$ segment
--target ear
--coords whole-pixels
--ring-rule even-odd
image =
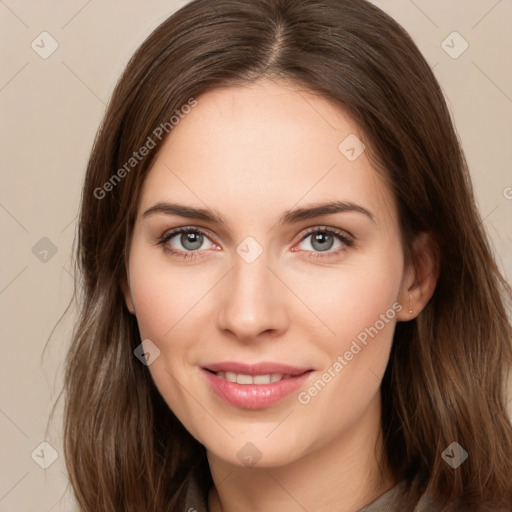
[[[121,284],[121,288],[125,299],[126,306],[130,313],[135,315],[135,310],[132,297],[130,288],[127,276],[125,276],[122,280]]]
[[[397,314],[397,321],[408,321],[418,316],[425,307],[434,293],[439,275],[440,262],[439,249],[431,234],[427,232],[421,232],[416,237],[413,243],[411,258],[412,260],[406,267],[402,286],[399,298],[399,302],[402,306],[402,310]]]

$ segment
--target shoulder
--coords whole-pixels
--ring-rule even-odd
[[[406,481],[403,481],[397,484],[375,500],[357,512],[388,512],[398,510],[404,510],[404,499],[407,493],[408,487]],[[414,503],[408,502],[407,509],[413,512],[439,512],[441,509],[427,492],[420,495],[419,499],[414,500]]]
[[[182,500],[180,500],[180,505],[179,512],[208,512],[207,495],[205,495],[198,482],[193,472],[190,472],[187,479]],[[403,481],[393,487],[371,503],[357,512],[388,512],[398,510],[407,487],[405,481]],[[426,492],[419,499],[411,512],[439,512],[440,509]]]

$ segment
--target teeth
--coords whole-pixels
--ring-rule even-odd
[[[241,374],[237,374],[236,377],[236,382],[239,384],[253,384],[253,377],[248,375]]]
[[[253,376],[253,383],[256,384],[267,384],[271,383],[271,375],[267,375],[269,374],[265,375],[259,375]]]
[[[275,373],[270,374],[258,375],[253,376],[244,374],[239,374],[232,372],[221,372],[216,372],[217,377],[223,378],[231,382],[240,384],[244,385],[249,384],[268,384],[280,381],[280,380],[290,378],[290,375],[286,375]]]

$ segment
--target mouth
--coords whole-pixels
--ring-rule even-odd
[[[280,401],[302,386],[314,371],[312,368],[296,367],[273,363],[261,363],[250,365],[232,362],[212,364],[201,368],[207,380],[212,391],[225,402],[236,407],[248,409],[259,409],[269,407]]]
[[[286,375],[278,373],[274,373],[255,375],[249,375],[241,373],[229,372],[224,372],[221,371],[217,372],[211,372],[218,377],[226,380],[230,382],[239,384],[244,385],[251,385],[249,384],[261,385],[268,384],[281,381],[281,380],[286,379],[292,378],[292,375]]]

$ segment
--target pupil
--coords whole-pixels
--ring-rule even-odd
[[[332,246],[333,239],[332,239],[331,235],[330,235],[323,233],[317,233],[314,237],[314,241],[312,245],[316,248],[314,244],[316,242],[320,242],[320,246],[319,246],[318,250],[322,251],[330,249]],[[331,242],[330,244],[328,243]]]
[[[183,233],[181,238],[181,242],[184,247],[190,250],[196,249],[200,247],[202,242],[202,233]]]

